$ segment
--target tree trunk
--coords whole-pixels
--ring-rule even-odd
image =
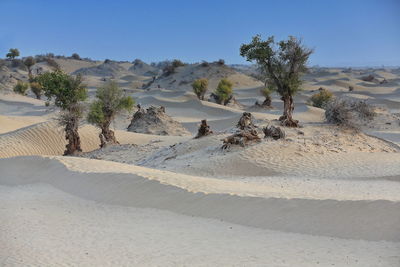
[[[100,138],[101,143],[100,146],[102,148],[109,144],[119,144],[117,140],[116,139],[114,132],[109,128],[111,123],[111,118],[110,120],[103,124],[101,128],[101,132],[99,136]]]
[[[284,112],[282,116],[278,119],[281,121],[282,126],[291,127],[298,127],[298,121],[293,119],[292,115],[294,110],[294,104],[293,97],[290,95],[286,95],[281,98],[282,99],[284,103]]]
[[[68,139],[68,143],[66,146],[66,150],[64,151],[64,155],[73,155],[79,153],[77,152],[82,152],[79,134],[78,131],[79,118],[72,118],[66,123],[65,130],[65,134],[67,141]]]

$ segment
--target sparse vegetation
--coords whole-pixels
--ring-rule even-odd
[[[332,123],[349,128],[356,129],[360,128],[360,123],[372,120],[376,115],[374,107],[370,105],[364,101],[345,99],[335,98],[329,102],[326,106],[325,115],[327,122]]]
[[[129,96],[124,96],[121,88],[119,88],[117,83],[113,81],[109,81],[105,86],[98,89],[96,93],[96,100],[90,105],[90,109],[87,118],[88,122],[95,125],[101,129],[100,137],[101,145],[99,146],[103,147],[111,143],[118,143],[112,130],[110,130],[110,124],[117,114],[123,110],[131,110],[134,104],[133,98]]]
[[[206,92],[208,88],[208,79],[204,78],[200,79],[195,80],[192,84],[192,87],[194,92],[200,100],[204,100],[204,97]]]
[[[312,106],[320,108],[325,108],[328,103],[333,97],[333,93],[326,89],[322,89],[317,93],[311,96],[310,101],[310,102],[312,105]]]
[[[298,127],[298,121],[293,119],[294,104],[293,95],[301,89],[301,76],[307,69],[306,65],[309,57],[312,54],[313,50],[305,47],[300,40],[290,36],[288,40],[277,42],[274,41],[274,37],[270,37],[266,40],[261,40],[260,35],[256,35],[249,44],[243,44],[240,49],[240,54],[251,62],[256,62],[264,76],[265,82],[271,85],[271,87],[279,93],[284,104],[284,113],[279,119],[283,126],[294,127]]]
[[[220,104],[226,105],[232,98],[233,96],[233,85],[229,80],[225,79],[221,79],[214,93],[214,94],[216,97],[217,103]]]
[[[37,99],[41,99],[42,93],[43,95],[43,89],[41,85],[34,79],[33,79],[31,83],[30,81],[30,86],[31,90],[35,95]]]
[[[15,59],[16,57],[20,56],[20,53],[18,49],[16,48],[10,48],[8,53],[6,55],[7,58],[11,59]]]
[[[163,74],[164,76],[168,76],[176,72],[176,68],[187,65],[181,61],[177,59],[176,59],[171,62],[168,62],[163,69]]]
[[[26,93],[29,87],[29,84],[25,82],[20,81],[19,80],[15,86],[14,86],[13,90],[14,92],[22,95],[26,95]]]
[[[78,131],[79,122],[82,117],[83,109],[82,101],[86,100],[87,96],[87,91],[86,87],[82,82],[82,77],[79,75],[75,76],[71,76],[59,70],[42,74],[37,77],[37,80],[42,87],[46,96],[50,102],[53,98],[56,106],[61,108],[62,111],[59,120],[60,124],[65,127],[65,134],[68,141],[64,155],[72,155],[82,151],[80,139]]]

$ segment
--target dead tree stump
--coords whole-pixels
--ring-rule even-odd
[[[212,134],[213,132],[210,128],[209,124],[208,126],[206,119],[202,120],[200,126],[198,130],[198,132],[195,138],[197,139],[198,138]]]
[[[268,126],[264,128],[263,127],[263,131],[265,135],[264,139],[265,138],[270,137],[274,139],[275,140],[281,139],[285,138],[285,134],[284,130],[283,130],[279,127],[272,126]]]

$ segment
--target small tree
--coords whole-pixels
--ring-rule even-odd
[[[271,94],[273,90],[273,89],[266,87],[265,87],[260,90],[261,95],[265,97],[265,99],[262,105],[262,106],[266,106],[270,107],[272,102],[271,95]]]
[[[221,79],[214,93],[217,97],[217,101],[219,104],[223,104],[226,105],[232,97],[233,91],[232,86],[233,88],[233,85],[229,80],[225,79]]]
[[[32,71],[31,70],[32,66],[36,64],[36,62],[34,58],[30,56],[30,57],[25,58],[24,63],[28,69],[29,75],[30,76],[32,75]]]
[[[306,65],[309,57],[314,50],[304,47],[302,42],[294,37],[290,36],[288,40],[282,41],[276,43],[273,37],[269,37],[266,41],[261,40],[260,35],[256,35],[249,44],[243,44],[240,49],[241,56],[245,57],[248,61],[257,63],[261,69],[264,76],[264,80],[274,88],[279,93],[284,104],[284,110],[283,114],[280,118],[282,125],[290,127],[297,127],[299,122],[292,118],[294,107],[293,95],[299,90],[302,83],[300,77],[307,69]]]
[[[194,92],[200,100],[204,100],[204,97],[206,92],[208,88],[208,79],[204,78],[200,79],[195,80],[192,84],[192,87]]]
[[[87,117],[88,122],[95,125],[101,129],[100,138],[101,143],[100,146],[101,148],[110,143],[118,143],[112,130],[110,130],[110,124],[117,114],[123,110],[131,110],[134,104],[133,98],[129,96],[123,96],[123,92],[121,88],[119,88],[117,83],[113,81],[109,81],[105,86],[98,89],[96,95],[97,100],[94,101],[90,106],[90,110]]]
[[[37,80],[42,87],[48,100],[49,101],[54,98],[54,102],[56,106],[61,108],[60,124],[65,127],[66,138],[68,141],[64,155],[71,155],[82,151],[78,129],[79,125],[79,121],[82,117],[83,109],[81,102],[87,99],[87,90],[85,86],[82,82],[82,78],[79,74],[76,77],[68,75],[60,70],[53,71],[42,74],[37,77]]]
[[[333,93],[326,89],[323,89],[319,92],[311,96],[310,100],[311,104],[315,107],[321,108],[325,108],[329,101],[333,98]]]
[[[26,95],[26,91],[28,90],[29,86],[29,84],[25,82],[20,81],[19,80],[15,86],[14,86],[13,90],[14,92],[22,95]]]
[[[74,52],[71,56],[71,58],[77,60],[81,60],[81,56],[80,58],[79,54],[75,53]]]
[[[21,55],[20,54],[20,53],[18,49],[16,48],[10,48],[9,51],[10,52],[6,54],[6,57],[10,59],[13,59]]]

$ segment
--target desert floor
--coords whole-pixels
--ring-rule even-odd
[[[400,266],[400,123],[396,114],[400,113],[400,71],[373,70],[373,74],[389,81],[385,84],[361,81],[357,77],[363,74],[335,69],[312,72],[306,76],[305,90],[296,96],[295,118],[301,121],[302,128],[286,129],[287,139],[277,141],[266,139],[246,147],[233,146],[226,150],[221,149],[222,139],[231,133],[242,113],[249,110],[260,127],[275,123],[282,111],[282,104],[277,95],[273,96],[273,109],[255,108],[253,102],[263,100],[259,94],[260,84],[248,78],[234,90],[238,106],[223,106],[206,101],[199,101],[191,91],[184,88],[178,90],[166,89],[168,81],[157,81],[157,87],[146,90],[136,89],[129,92],[142,106],[163,105],[168,114],[181,123],[192,134],[181,136],[159,136],[125,131],[133,113],[121,114],[112,125],[120,144],[99,150],[98,129],[83,122],[80,131],[84,154],[79,157],[62,157],[65,145],[63,131],[55,121],[59,110],[29,96],[22,96],[3,90],[0,95],[0,266],[116,266],[363,266]],[[324,110],[306,105],[308,97],[322,85],[338,96],[367,100],[379,108],[379,117],[369,125],[364,125],[359,133],[324,123]],[[200,119],[207,119],[215,135],[194,139]],[[97,76],[88,75],[91,95],[100,81]],[[348,85],[354,85],[355,91],[348,92]],[[243,74],[234,74],[240,83]]]

